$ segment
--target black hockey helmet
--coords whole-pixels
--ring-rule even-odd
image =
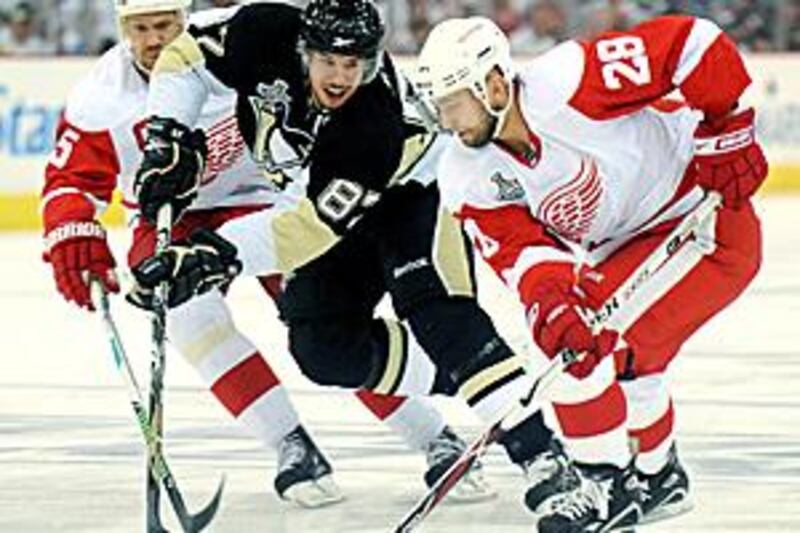
[[[305,9],[302,18],[300,34],[302,44],[305,49],[331,53],[357,56],[369,62],[365,78],[371,79],[377,69],[385,28],[377,7],[369,0],[311,0]]]

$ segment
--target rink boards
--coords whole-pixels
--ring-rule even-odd
[[[36,59],[18,60],[0,58],[0,230],[39,228],[38,196],[43,180],[43,169],[53,146],[54,129],[70,89],[93,64],[95,59],[82,58]],[[767,150],[771,165],[771,173],[764,189],[765,193],[800,192],[800,55],[776,54],[747,57],[747,61],[754,78],[754,83],[747,96],[748,102],[759,107],[758,125],[760,138]],[[123,220],[120,206],[117,201],[110,210],[107,221],[114,226]],[[399,63],[407,69],[413,64],[413,58],[402,58]]]

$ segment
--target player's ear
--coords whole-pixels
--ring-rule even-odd
[[[493,109],[503,109],[506,105],[510,97],[509,86],[499,68],[495,66],[487,75],[486,89],[489,103]]]

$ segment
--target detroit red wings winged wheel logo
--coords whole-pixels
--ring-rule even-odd
[[[549,193],[541,203],[537,211],[537,218],[554,229],[563,237],[573,242],[580,243],[589,231],[598,213],[603,190],[603,185],[600,178],[596,162],[589,158],[583,158],[578,173],[572,180]]]

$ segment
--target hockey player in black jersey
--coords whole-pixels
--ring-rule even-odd
[[[170,202],[179,211],[191,198],[197,180],[198,151],[187,143],[198,106],[209,92],[235,89],[238,94],[238,123],[254,157],[262,166],[267,181],[284,190],[285,202],[274,209],[235,220],[218,230],[226,245],[210,245],[208,239],[176,245],[135,272],[141,296],[162,279],[172,281],[171,304],[178,305],[197,292],[223,283],[235,273],[250,275],[279,272],[288,275],[280,308],[290,331],[291,350],[304,374],[317,383],[402,395],[459,394],[485,422],[495,422],[526,387],[524,359],[512,352],[476,301],[472,259],[457,221],[441,208],[434,180],[437,155],[448,138],[427,132],[409,99],[409,85],[380,47],[384,29],[375,7],[367,0],[312,0],[305,11],[279,4],[253,4],[228,12],[202,29],[191,29],[163,52],[152,77],[148,110],[152,116],[144,162],[137,176],[138,197],[144,214],[153,218],[161,205]],[[573,491],[580,480],[537,412],[506,434],[502,441],[512,461],[524,468],[531,480],[530,491]],[[391,297],[398,320],[375,318],[374,308],[387,291]]]

